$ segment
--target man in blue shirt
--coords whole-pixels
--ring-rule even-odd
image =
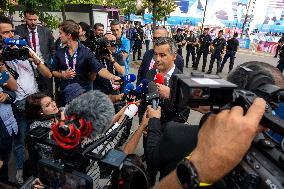
[[[124,60],[125,64],[125,74],[127,75],[129,72],[129,61],[130,47],[130,43],[129,39],[127,39],[125,35],[123,35],[121,23],[118,21],[112,21],[110,25],[111,26],[111,30],[113,34],[116,38],[117,42],[117,49],[116,53],[119,54],[121,54]]]
[[[59,29],[59,36],[62,44],[65,44],[65,48],[58,49],[55,56],[55,65],[52,72],[53,76],[59,79],[58,84],[61,91],[68,85],[72,83],[79,83],[83,89],[87,91],[92,90],[92,84],[95,77],[97,73],[100,76],[113,82],[120,79],[120,78],[111,73],[101,64],[96,60],[95,56],[89,49],[78,42],[79,32],[79,25],[73,21],[65,21],[60,24]]]

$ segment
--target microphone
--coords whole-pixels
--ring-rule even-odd
[[[125,101],[129,93],[130,92],[134,90],[134,85],[130,83],[128,83],[125,87],[123,91],[124,95],[121,100],[121,101]]]
[[[157,110],[156,109],[158,108],[159,102],[159,95],[156,84],[153,82],[149,82],[148,87],[148,92],[146,96],[146,100],[147,102],[151,102],[153,109]]]
[[[4,44],[9,45],[26,46],[29,44],[25,41],[25,40],[13,38],[6,38],[3,40]]]
[[[108,96],[101,92],[96,90],[92,91],[90,91],[81,95],[73,100],[67,105],[65,109],[65,114],[69,117],[74,115],[77,119],[81,118],[85,120],[85,122],[90,122],[92,126],[92,131],[91,135],[95,137],[98,134],[104,133],[111,123],[111,121],[114,115],[114,109],[113,104]]]
[[[157,73],[154,78],[154,82],[157,84],[161,84],[164,85],[164,83],[165,79],[163,74],[159,73]]]
[[[136,75],[134,74],[128,74],[126,75],[122,78],[120,79],[122,80],[118,80],[118,82],[122,82],[129,83],[134,82],[136,79]]]

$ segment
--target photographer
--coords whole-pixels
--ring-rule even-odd
[[[24,143],[25,135],[27,128],[26,121],[24,115],[24,107],[25,101],[25,97],[38,91],[38,84],[36,80],[36,75],[40,73],[44,77],[49,78],[53,77],[47,66],[44,64],[31,53],[30,52],[30,57],[31,62],[28,60],[19,60],[15,59],[11,61],[5,61],[6,67],[8,67],[15,72],[18,78],[16,78],[17,80],[16,101],[15,102],[17,109],[15,117],[17,121],[19,128],[20,133],[14,138],[13,149],[16,159],[16,165],[17,171],[16,178],[19,183],[23,183],[23,177],[22,179],[23,171],[23,166],[25,157],[24,148]],[[14,31],[12,22],[7,17],[1,16],[0,19],[0,34],[2,38],[14,38]],[[11,49],[16,48],[15,46],[11,46]]]
[[[148,160],[153,166],[161,171],[161,177],[166,175],[173,170],[178,163],[180,161],[194,149],[196,145],[198,133],[198,126],[182,125],[177,123],[171,122],[164,126],[163,125],[164,130],[162,130],[160,119],[160,110],[154,110],[150,107],[148,107],[148,117],[153,118],[149,120],[149,124],[147,147],[146,151],[148,158]],[[263,75],[269,78],[272,78],[276,85],[282,88],[284,87],[284,79],[281,73],[274,67],[268,64],[260,62],[247,62],[236,68],[232,71],[228,77],[229,81],[234,83],[241,89],[252,90],[266,82],[262,80],[253,80],[260,75]],[[246,68],[252,69],[251,73],[247,72]]]
[[[124,62],[123,58],[121,54],[116,54],[116,38],[114,35],[110,34],[106,34],[105,36],[97,40],[97,47],[96,52],[95,54],[98,61],[111,73],[118,76],[123,76],[125,73],[125,69]],[[105,94],[116,95],[118,94],[118,91],[115,91],[112,86],[111,82],[99,76],[98,75],[94,81],[94,89],[99,90],[105,93]]]

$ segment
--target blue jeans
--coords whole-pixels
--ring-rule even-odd
[[[16,165],[16,170],[23,169],[23,167],[25,159],[25,135],[27,131],[27,123],[24,115],[25,111],[25,99],[16,102],[17,109],[15,114],[15,118],[17,121],[18,126],[19,130],[19,134],[18,135],[14,137],[13,144],[13,152],[15,157]]]

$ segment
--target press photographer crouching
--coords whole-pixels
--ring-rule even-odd
[[[25,158],[24,144],[25,134],[28,129],[24,115],[25,98],[29,95],[38,92],[38,85],[37,81],[38,77],[52,78],[51,72],[45,64],[32,49],[29,48],[25,42],[25,41],[14,39],[14,32],[13,25],[9,18],[4,16],[0,16],[0,35],[4,40],[6,44],[4,48],[3,47],[4,57],[3,55],[5,66],[9,71],[11,75],[15,78],[18,86],[14,88],[16,93],[15,107],[15,116],[19,129],[19,134],[14,137],[13,143],[13,147],[14,155],[16,159],[16,168],[17,170],[16,179],[19,184],[23,184],[23,166]]]
[[[207,116],[201,122],[202,128],[198,131],[198,126],[192,126],[171,122],[164,126],[163,132],[160,121],[161,113],[159,107],[156,111],[148,105],[149,128],[148,132],[147,151],[148,161],[159,170],[161,171],[161,177],[163,177],[172,171],[171,175],[165,178],[157,188],[183,188],[180,184],[189,188],[197,187],[199,182],[211,184],[217,181],[232,170],[242,159],[243,155],[247,152],[253,139],[255,140],[253,146],[245,157],[241,164],[222,180],[213,186],[217,188],[233,188],[237,187],[242,188],[259,188],[265,186],[274,185],[280,188],[283,187],[283,162],[281,164],[281,158],[283,158],[283,150],[280,143],[270,142],[274,141],[271,137],[263,136],[266,132],[258,134],[262,129],[258,125],[259,121],[262,120],[262,125],[273,129],[274,132],[282,133],[282,140],[284,131],[282,121],[276,116],[272,116],[273,111],[268,108],[263,117],[264,109],[264,104],[263,100],[255,100],[253,104],[248,110],[249,104],[253,102],[254,97],[250,92],[240,91],[236,90],[232,96],[234,86],[217,77],[211,76],[199,76],[190,78],[181,75],[176,81],[179,84],[172,94],[172,100],[178,106],[185,106],[186,104],[192,107],[200,105],[210,105],[214,112],[223,110],[216,108],[228,104],[227,109],[232,106],[231,110],[224,110],[217,114],[211,114],[207,120]],[[247,62],[238,67],[229,75],[228,80],[238,86],[238,89],[245,89],[253,92],[265,99],[275,109],[279,108],[279,101],[283,100],[282,95],[281,88],[284,88],[284,79],[281,73],[274,67],[268,64],[259,62]],[[202,81],[208,81],[213,78],[223,87],[219,87],[216,82],[209,91],[205,86],[202,89]],[[178,163],[185,157],[186,157],[182,163]],[[259,143],[269,144],[260,146]],[[172,170],[177,166],[177,171]],[[180,180],[175,184],[174,180]],[[245,107],[245,111],[241,106]],[[203,186],[208,184],[200,184]],[[265,150],[269,147],[270,150]],[[197,93],[190,93],[193,91]]]

